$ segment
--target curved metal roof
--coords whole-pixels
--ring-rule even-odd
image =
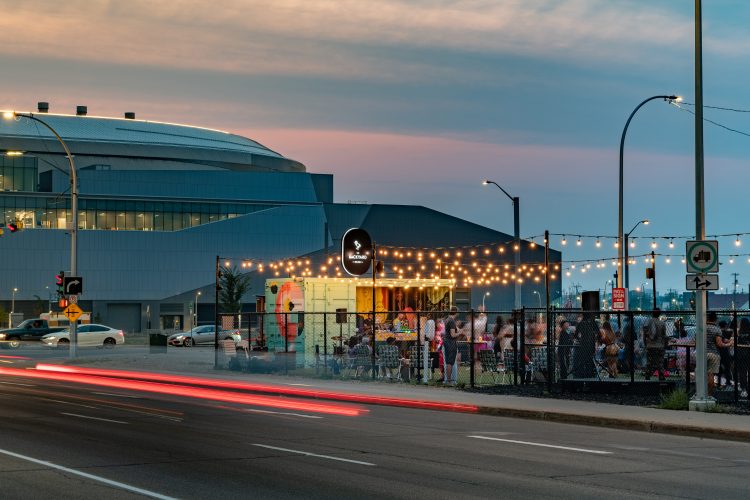
[[[48,123],[63,139],[75,155],[115,156],[174,160],[195,163],[205,163],[233,170],[250,170],[256,168],[267,170],[292,171],[306,171],[303,164],[287,158],[251,139],[219,130],[177,124],[131,119],[39,113],[31,113],[34,117]],[[20,117],[15,120],[1,120],[0,125],[0,147],[40,153],[51,153],[60,151],[57,141],[48,129],[35,121]]]

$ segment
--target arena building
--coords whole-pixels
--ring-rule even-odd
[[[40,103],[37,115],[60,135],[74,156],[79,188],[78,274],[85,278],[81,305],[98,321],[134,332],[152,328],[184,328],[213,319],[214,268],[216,256],[265,262],[304,256],[324,258],[336,253],[342,234],[351,227],[365,227],[377,242],[396,247],[437,248],[512,242],[511,236],[420,206],[334,203],[333,175],[308,172],[304,165],[246,137],[212,129],[140,120],[128,112],[123,119],[90,116],[82,105],[75,115],[51,114],[47,103]],[[29,317],[55,307],[54,276],[61,270],[69,270],[71,215],[69,189],[68,162],[61,145],[49,130],[32,120],[20,117],[0,122],[0,229],[5,229],[0,241],[0,298],[6,313],[15,301],[15,310]],[[513,286],[495,286],[487,302],[490,307],[509,309],[513,302]],[[524,302],[533,306],[544,293],[543,282],[530,282],[523,287]],[[263,273],[253,272],[253,290],[244,299],[248,308],[255,308],[255,295],[263,294]],[[468,304],[481,302],[486,289],[465,289],[463,296]],[[524,261],[543,262],[542,250],[523,247]],[[560,295],[559,271],[555,271],[553,298]],[[559,263],[560,253],[552,250],[550,260]],[[10,233],[9,225],[15,224],[19,230]],[[502,257],[512,264],[511,254]],[[198,295],[198,309],[192,311]]]

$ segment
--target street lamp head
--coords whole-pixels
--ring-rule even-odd
[[[485,291],[485,296],[490,296],[490,292],[488,290],[486,293]]]
[[[488,185],[490,181],[487,179],[486,179],[482,181],[482,185]]]
[[[683,101],[683,97],[678,95],[672,95],[668,97],[669,102],[670,101],[679,103]]]
[[[644,225],[649,225],[650,223],[651,222],[647,219],[645,219],[641,221]]]

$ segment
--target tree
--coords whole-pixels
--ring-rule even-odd
[[[231,268],[225,268],[221,270],[220,279],[220,309],[225,312],[232,313],[237,313],[241,312],[242,297],[251,289],[250,282],[250,276],[246,274],[242,274],[236,266]]]

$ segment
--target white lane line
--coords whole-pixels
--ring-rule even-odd
[[[134,493],[162,500],[177,500],[173,497],[164,495],[148,490],[136,487],[101,477],[77,470],[68,468],[60,465],[26,456],[6,450],[0,448],[0,453],[4,454],[8,456],[58,470],[81,477],[106,484],[118,488]]]
[[[374,466],[377,464],[366,462],[347,459],[325,455],[316,454],[303,451],[272,446],[254,443],[251,444],[254,446],[292,453],[308,456],[327,459],[332,460],[345,462],[368,466]]]
[[[255,413],[270,414],[274,414],[292,416],[304,418],[317,419],[321,419],[325,417],[314,415],[309,415],[296,413],[286,412],[280,412],[267,410],[253,409],[247,409],[244,411]]]
[[[71,413],[59,412],[63,415],[75,417],[79,418],[88,419],[107,422],[128,425],[128,422],[121,421],[102,418]]]
[[[313,386],[309,384],[297,383],[289,383],[285,385],[294,386],[311,387]]]
[[[21,386],[30,387],[36,387],[36,385],[32,384],[19,383],[11,382],[0,382],[0,384],[11,385]]]
[[[470,435],[467,437],[478,439],[496,441],[533,446],[557,449],[602,455],[608,455],[613,454],[612,452],[597,450],[570,447],[540,443],[506,439],[474,435]]]
[[[99,395],[128,398],[135,399],[141,399],[140,397],[136,396],[120,394],[101,392],[92,392],[92,394]]]
[[[96,407],[79,403],[76,403],[67,401],[59,400],[48,398],[39,398],[41,399],[57,403],[66,404],[75,406],[84,407],[90,409],[96,409]]]

